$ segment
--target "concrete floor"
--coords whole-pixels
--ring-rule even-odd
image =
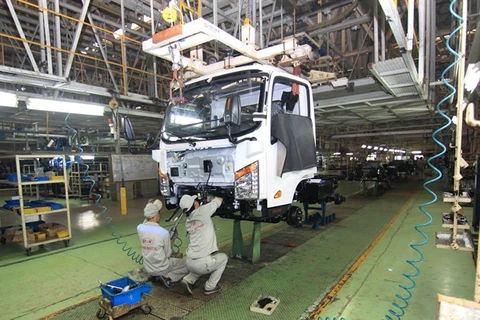
[[[342,316],[349,320],[358,319],[381,319],[387,313],[396,294],[404,294],[398,286],[406,281],[400,274],[412,271],[404,259],[417,257],[408,245],[420,239],[412,225],[425,220],[418,209],[419,204],[429,199],[428,195],[421,191],[419,182],[397,184],[394,188],[379,198],[352,196],[342,206],[328,208],[329,212],[336,211],[338,220],[317,230],[289,227],[283,224],[262,224],[262,261],[255,265],[242,261],[231,260],[221,281],[224,291],[219,295],[206,298],[200,291],[190,298],[178,286],[171,291],[155,285],[152,295],[153,315],[145,316],[138,312],[124,318],[152,318],[169,319],[175,316],[185,316],[190,319],[254,319],[265,318],[249,311],[250,304],[262,293],[278,297],[281,302],[271,319],[286,319],[307,318],[328,293],[395,216],[395,221],[326,308],[320,316]],[[98,280],[108,281],[125,276],[140,265],[130,259],[112,237],[104,219],[84,202],[75,201],[71,202],[77,207],[72,212],[73,229],[71,246],[65,249],[61,243],[43,247],[28,258],[20,245],[0,245],[0,319],[37,319],[74,305],[79,305],[70,311],[55,314],[55,319],[95,319],[99,291]],[[426,258],[420,265],[421,273],[404,319],[435,319],[436,293],[469,299],[473,298],[474,266],[471,253],[450,250],[436,249],[432,238],[429,243],[421,248]],[[106,201],[107,216],[111,216],[120,233],[132,248],[138,252],[139,246],[135,228],[142,220],[142,210],[146,199],[129,200],[127,216],[119,215],[119,203]],[[228,253],[232,230],[232,221],[214,217],[219,245]],[[425,229],[430,237],[434,238],[435,231],[441,231],[441,212],[449,210],[449,205],[439,202],[428,208],[434,215],[434,223]],[[358,182],[341,181],[339,191],[350,196],[359,190]],[[15,219],[14,215],[2,211],[0,215],[3,225]],[[252,231],[252,223],[241,223],[244,236]],[[297,248],[284,247],[284,243],[291,240],[297,241]],[[49,221],[61,222],[60,217],[48,216]],[[164,211],[163,221],[171,214]],[[167,229],[173,224],[163,222]],[[184,229],[179,229],[179,234],[184,236]],[[180,248],[184,253],[186,242]],[[95,297],[89,304],[84,301]],[[472,215],[466,207],[467,217]]]

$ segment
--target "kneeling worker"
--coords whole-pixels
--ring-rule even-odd
[[[142,245],[143,265],[148,274],[153,277],[157,277],[166,287],[170,288],[173,282],[181,280],[188,272],[185,261],[181,259],[171,257],[172,251],[172,243],[170,239],[170,235],[168,231],[159,225],[160,218],[160,211],[163,206],[161,200],[150,200],[144,208],[145,221],[136,228]]]
[[[226,267],[228,259],[226,254],[217,252],[218,250],[214,224],[211,217],[222,204],[223,199],[216,197],[208,203],[201,206],[196,196],[184,195],[180,201],[180,208],[186,212],[187,216],[186,226],[187,236],[190,242],[186,251],[187,257],[186,261],[187,267],[190,272],[182,281],[191,295],[193,292],[193,285],[201,275],[210,274],[209,278],[205,285],[205,294],[209,295],[220,291],[221,289],[218,283]]]

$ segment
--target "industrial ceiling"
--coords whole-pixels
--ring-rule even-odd
[[[456,23],[448,11],[449,0],[394,1],[390,0],[289,0],[201,1],[201,16],[238,38],[239,29],[247,16],[258,29],[257,42],[262,48],[279,42],[293,34],[302,44],[307,43],[315,50],[317,60],[306,68],[335,73],[338,78],[349,78],[348,87],[335,87],[328,83],[313,84],[318,140],[323,148],[342,145],[354,148],[366,142],[392,144],[407,148],[414,148],[431,141],[427,135],[443,121],[435,114],[434,107],[447,91],[438,81],[442,71],[454,58],[446,52],[445,41]],[[120,103],[119,113],[128,114],[141,145],[147,135],[157,137],[161,127],[171,73],[170,62],[157,60],[142,51],[142,42],[171,25],[162,19],[161,11],[168,7],[168,1],[133,0],[83,1],[35,0],[0,0],[0,83],[5,91],[15,92],[20,96],[82,101],[106,105],[114,96]],[[1,140],[3,152],[20,150],[28,145],[34,149],[46,135],[68,135],[65,114],[28,110],[21,101],[17,110],[0,110]],[[109,142],[108,120],[111,115],[107,112],[104,117],[71,115],[68,122],[85,137],[84,143]],[[475,36],[480,0],[469,1],[467,56]],[[220,60],[230,52],[219,43],[213,42],[204,47],[207,62]],[[413,46],[410,51],[399,34],[407,34],[413,30]],[[185,13],[184,18],[187,22],[196,17],[191,13]],[[407,28],[413,16],[413,29]],[[195,8],[199,3],[191,1],[190,5]]]

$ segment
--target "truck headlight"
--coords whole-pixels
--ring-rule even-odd
[[[235,199],[258,199],[259,193],[259,180],[258,165],[258,161],[257,161],[235,172]]]
[[[160,177],[160,191],[163,196],[170,196],[171,194],[170,189],[170,185],[168,175],[160,169],[158,170]]]

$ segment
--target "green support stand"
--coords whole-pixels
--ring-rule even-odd
[[[261,238],[261,223],[259,222],[254,222],[252,234],[251,244],[250,249],[249,256],[249,260],[253,263],[254,263],[260,260]]]
[[[245,248],[241,229],[241,225],[239,220],[235,220],[234,223],[233,230],[233,234],[232,249],[231,254],[232,258],[239,258],[237,259],[245,258],[246,256]]]

